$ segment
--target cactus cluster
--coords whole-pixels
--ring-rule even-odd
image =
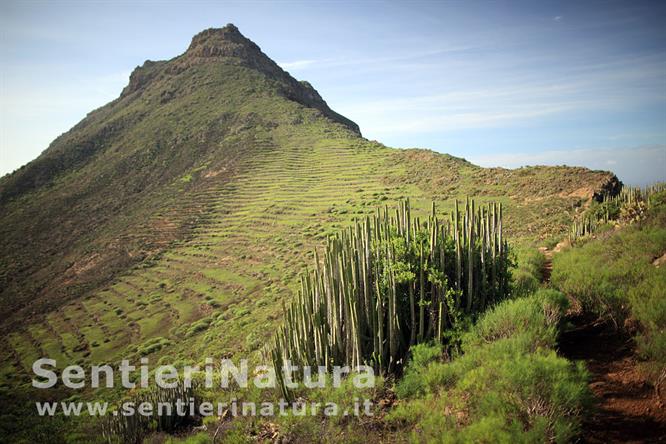
[[[621,221],[625,223],[632,223],[638,221],[645,215],[651,204],[653,196],[666,190],[666,183],[658,183],[644,188],[636,187],[629,187],[625,186],[615,195],[604,195],[601,202],[590,210],[585,213],[577,220],[573,221],[569,234],[569,240],[572,242],[590,235],[596,232],[599,225]]]
[[[171,409],[165,411],[171,414],[165,414],[146,416],[140,414],[126,415],[121,412],[117,415],[107,415],[101,425],[103,439],[111,443],[119,442],[126,443],[141,443],[147,431],[160,431],[170,433],[175,431],[194,422],[195,418],[188,415],[179,415],[176,408],[176,402],[180,400],[188,412],[190,403],[194,403],[197,412],[201,400],[196,393],[196,385],[194,381],[189,387],[180,382],[175,388],[168,388],[156,387],[139,393],[133,397],[132,402],[135,407],[145,403],[151,405],[156,412],[160,405],[164,406],[169,405]]]
[[[507,294],[510,264],[507,245],[502,235],[502,206],[497,204],[490,204],[477,208],[473,200],[467,199],[464,210],[460,211],[457,199],[451,216],[443,219],[437,216],[434,202],[430,216],[424,219],[413,217],[408,199],[392,211],[387,207],[370,217],[358,221],[350,228],[329,239],[322,260],[315,250],[314,270],[304,272],[296,299],[285,311],[285,321],[268,347],[278,379],[286,359],[298,365],[323,366],[330,368],[335,365],[370,365],[381,374],[396,372],[400,367],[410,345],[427,341],[444,341],[447,329],[452,328],[462,317],[481,311]]]
[[[569,239],[572,243],[577,239],[587,236],[591,234],[596,231],[597,221],[596,217],[593,217],[588,215],[584,215],[580,220],[574,220],[571,227],[569,234]],[[608,220],[604,221],[607,222]]]

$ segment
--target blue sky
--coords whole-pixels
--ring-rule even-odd
[[[365,136],[395,147],[423,147],[460,156],[480,165],[515,167],[528,164],[566,164],[613,170],[625,183],[642,185],[666,178],[666,26],[666,2],[543,2],[156,2],[20,2],[4,0],[0,6],[0,174],[5,174],[36,157],[59,134],[66,131],[91,111],[118,96],[133,68],[147,60],[169,59],[185,51],[193,35],[205,28],[234,24],[296,78],[310,81],[332,108],[357,122]]]

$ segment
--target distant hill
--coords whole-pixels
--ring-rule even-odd
[[[37,159],[0,180],[0,324],[4,345],[0,380],[6,384],[21,370],[29,371],[35,357],[50,356],[62,362],[103,362],[130,355],[167,354],[184,361],[212,356],[257,350],[280,317],[280,301],[290,298],[299,273],[311,262],[311,249],[321,247],[326,237],[358,217],[408,196],[415,208],[425,210],[433,199],[444,214],[456,198],[471,196],[503,203],[508,237],[517,242],[544,242],[565,233],[576,211],[596,195],[616,191],[619,182],[612,173],[565,167],[533,167],[514,170],[481,168],[462,159],[425,150],[396,150],[363,138],[356,124],[333,111],[309,83],[298,81],[284,71],[232,25],[196,34],[187,52],[168,61],[147,61],[135,70],[119,98],[87,115],[80,123],[54,141]]]

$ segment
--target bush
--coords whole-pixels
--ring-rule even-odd
[[[199,333],[208,329],[212,321],[211,317],[207,317],[195,322],[190,325],[185,334],[186,337],[191,337]]]
[[[526,270],[519,268],[513,272],[512,295],[516,297],[523,297],[535,292],[540,287],[540,282],[533,274]]]
[[[611,317],[619,326],[629,313],[629,301],[627,296],[630,290],[651,277],[657,271],[651,262],[666,251],[666,228],[643,228],[631,227],[606,239],[589,242],[578,248],[573,248],[554,257],[551,281],[555,287],[578,300],[585,311],[597,314],[601,317]]]
[[[536,291],[544,279],[544,275],[546,264],[546,257],[542,252],[534,248],[524,248],[516,250],[515,261],[517,267],[512,274],[513,281],[512,284],[512,295],[519,297],[526,296]]]
[[[570,249],[554,257],[551,282],[568,295],[577,299],[585,311],[593,313],[600,317],[612,319],[619,328],[628,317],[633,317],[640,325],[637,341],[639,352],[651,361],[647,366],[662,369],[666,363],[666,300],[663,295],[666,284],[666,268],[653,265],[654,259],[663,255],[666,250],[666,193],[658,193],[650,199],[650,208],[644,220],[614,233],[603,239],[591,240],[582,246]]]
[[[516,263],[519,270],[524,270],[532,275],[537,281],[542,281],[544,277],[544,273],[547,261],[544,253],[534,248],[524,248],[516,250]]]
[[[641,324],[642,330],[638,337],[639,350],[646,358],[655,362],[657,368],[663,368],[666,364],[666,300],[664,293],[666,286],[666,268],[659,268],[649,277],[635,287],[629,290],[628,295],[632,314]]]
[[[472,330],[463,338],[463,348],[467,349],[474,346],[492,342],[500,339],[513,337],[519,334],[528,333],[535,347],[548,346],[553,347],[556,341],[558,324],[568,305],[566,297],[561,293],[554,290],[543,289],[538,291],[531,297],[511,300],[499,305],[482,316]]]
[[[491,420],[495,423],[503,419],[504,424],[500,429],[521,436],[523,431],[536,442],[556,441],[567,442],[577,433],[578,421],[571,419],[580,413],[588,394],[587,389],[587,374],[583,363],[574,365],[565,359],[558,357],[555,351],[550,350],[544,353],[529,353],[516,356],[512,360],[502,356],[496,356],[484,364],[468,371],[457,385],[457,389],[470,395],[466,400],[471,415],[478,417],[477,421]],[[514,430],[515,421],[521,425],[520,429]]]
[[[167,346],[171,345],[171,341],[166,338],[160,337],[156,337],[146,341],[140,346],[137,348],[137,352],[142,356],[145,356],[158,351]]]
[[[484,441],[484,436],[492,437],[491,442],[497,441],[499,436],[505,436],[505,442],[568,442],[577,434],[580,423],[580,414],[590,398],[587,386],[587,373],[583,363],[575,365],[563,358],[558,357],[555,351],[546,348],[530,353],[529,335],[523,334],[514,338],[502,339],[490,344],[471,349],[465,356],[448,364],[432,363],[420,374],[427,377],[417,394],[422,396],[400,403],[387,419],[394,424],[417,426],[421,431],[418,442],[436,440],[446,437],[445,442],[473,442]],[[406,386],[401,381],[397,394],[404,394]],[[414,378],[408,386],[414,388]],[[433,410],[444,414],[433,415]]]
[[[578,433],[581,411],[588,401],[587,374],[583,364],[575,365],[557,355],[553,349],[557,336],[557,327],[567,305],[566,299],[561,293],[551,290],[541,290],[532,296],[502,303],[483,316],[464,338],[462,356],[450,362],[438,362],[438,347],[421,345],[413,353],[402,380],[396,386],[396,395],[407,400],[401,403],[387,416],[390,422],[412,428],[416,426],[420,433],[412,435],[413,441],[474,442],[568,442]],[[433,415],[433,410],[442,413]]]
[[[396,393],[399,397],[406,398],[427,394],[432,386],[439,386],[443,380],[448,379],[444,376],[438,374],[449,367],[438,362],[437,361],[442,357],[443,349],[441,345],[425,344],[419,344],[411,347],[410,351],[411,357],[402,378],[396,386]]]
[[[209,435],[203,432],[195,435],[191,436],[181,439],[173,437],[169,437],[163,444],[205,444],[210,443],[211,440]]]
[[[441,358],[443,351],[443,347],[439,344],[418,344],[410,348],[410,358],[411,362],[414,367],[423,367],[432,362]]]
[[[559,322],[569,303],[562,293],[552,290],[542,289],[530,297],[503,302],[483,315],[467,334],[463,335],[463,344],[464,356],[449,363],[438,362],[442,356],[442,346],[422,343],[411,348],[411,358],[405,370],[403,377],[396,386],[398,396],[408,398],[436,392],[438,387],[455,382],[458,375],[478,366],[483,366],[486,361],[532,352],[543,347],[555,347]],[[501,342],[502,339],[511,339],[507,342]]]

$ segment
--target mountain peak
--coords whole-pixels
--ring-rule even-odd
[[[228,24],[221,28],[209,28],[195,35],[188,48],[183,54],[168,61],[153,62],[147,61],[132,72],[128,86],[121,92],[121,98],[136,94],[142,94],[156,80],[177,76],[188,70],[204,65],[235,65],[258,71],[274,82],[274,86],[279,94],[310,108],[317,108],[325,117],[342,124],[360,136],[358,125],[330,109],[320,95],[309,83],[297,81],[269,57],[261,51],[260,47],[242,34],[234,24]]]
[[[192,39],[191,43],[186,52],[176,58],[174,65],[177,71],[196,65],[212,63],[220,63],[242,65],[262,72],[273,79],[284,79],[286,74],[270,57],[263,53],[260,47],[242,34],[234,24],[228,24],[221,28],[209,28],[195,35]]]
[[[236,26],[232,24],[228,24],[222,28],[209,28],[195,35],[185,55],[191,57],[197,58],[220,57],[234,57],[247,58],[251,56],[263,55],[260,48],[253,42],[242,35]]]

